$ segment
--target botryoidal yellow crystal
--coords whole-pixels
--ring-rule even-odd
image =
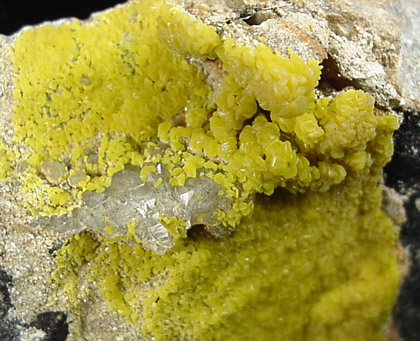
[[[322,68],[313,60],[306,63],[292,52],[286,58],[262,43],[250,47],[237,42],[179,8],[160,1],[131,1],[126,6],[109,11],[82,25],[76,20],[56,27],[47,25],[25,29],[14,44],[12,54],[16,69],[14,125],[16,140],[28,146],[24,154],[0,148],[0,160],[5,177],[18,162],[26,165],[20,174],[26,199],[25,205],[35,215],[54,215],[74,210],[85,194],[108,192],[113,178],[129,165],[139,167],[139,181],[147,181],[149,174],[156,174],[151,187],[158,190],[162,184],[181,187],[190,179],[205,178],[220,186],[219,196],[232,201],[231,209],[216,209],[213,213],[222,227],[228,230],[237,227],[229,236],[219,239],[200,233],[187,232],[187,221],[171,214],[155,216],[177,242],[166,253],[159,255],[144,246],[136,234],[134,219],[128,222],[126,236],[112,236],[114,229],[103,216],[104,236],[94,238],[85,231],[75,235],[58,251],[53,283],[67,293],[76,316],[80,295],[90,295],[78,292],[80,273],[91,279],[110,308],[140,329],[144,336],[157,339],[238,340],[374,340],[382,338],[382,328],[394,301],[399,281],[395,250],[397,233],[381,208],[381,170],[392,154],[392,131],[398,127],[396,117],[375,114],[373,97],[359,90],[349,90],[332,97],[316,98],[314,91]],[[204,76],[190,60],[221,60],[223,79],[219,93],[215,97]],[[63,171],[52,179],[45,164]],[[169,172],[164,179],[155,170],[162,166]]]

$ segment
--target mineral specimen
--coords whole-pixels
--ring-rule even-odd
[[[173,186],[168,183],[167,169],[158,164],[155,173],[149,173],[145,182],[141,181],[139,176],[140,172],[139,168],[125,169],[114,174],[111,184],[103,193],[85,192],[82,197],[83,206],[76,208],[69,214],[47,217],[40,217],[36,223],[46,228],[50,228],[69,235],[75,234],[86,229],[95,230],[101,232],[107,231],[114,236],[123,236],[128,233],[130,223],[135,225],[135,234],[144,246],[160,254],[166,253],[174,244],[174,238],[179,238],[179,234],[186,236],[186,232],[195,225],[205,225],[210,232],[217,236],[224,233],[218,226],[218,222],[213,212],[220,209],[227,211],[232,207],[232,200],[218,195],[221,186],[206,177],[199,177],[188,179],[182,187]],[[176,218],[176,226],[167,225],[172,217]],[[167,230],[173,228],[172,234]]]
[[[114,312],[135,324],[143,338],[174,339],[332,339],[378,339],[395,298],[399,280],[395,248],[397,233],[390,218],[381,210],[381,171],[392,155],[392,133],[399,125],[396,117],[376,109],[372,95],[352,88],[329,96],[316,89],[322,70],[315,59],[303,59],[290,50],[288,57],[273,49],[261,39],[237,40],[224,25],[210,26],[177,6],[149,0],[135,1],[100,15],[84,25],[75,20],[56,26],[46,25],[22,31],[13,45],[12,56],[16,71],[13,133],[19,148],[1,144],[0,161],[4,164],[3,179],[16,178],[21,185],[25,205],[40,225],[75,235],[58,251],[52,282],[67,295],[70,310],[78,322],[83,319],[81,304],[97,291]],[[213,238],[191,227],[199,224],[221,239]],[[93,236],[88,230],[102,231]]]

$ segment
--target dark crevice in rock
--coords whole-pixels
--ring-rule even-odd
[[[409,272],[402,285],[398,299],[393,312],[396,327],[403,338],[408,341],[415,340],[420,340],[420,330],[418,327],[420,324],[420,154],[419,150],[420,146],[420,117],[418,112],[406,111],[403,114],[403,121],[399,129],[394,133],[394,154],[392,160],[384,169],[385,179],[385,184],[389,187],[393,188],[399,193],[407,197],[404,206],[407,218],[401,229],[400,238],[402,245],[409,248],[410,266]]]
[[[67,315],[63,312],[43,312],[45,313],[38,314],[35,320],[31,324],[31,326],[44,331],[46,335],[45,336],[43,341],[65,341],[69,333],[69,327],[67,321]]]
[[[11,300],[9,290],[13,285],[13,280],[11,276],[7,274],[4,270],[0,264],[0,319],[2,319],[6,316],[9,309],[13,306]]]
[[[333,90],[340,91],[347,87],[352,87],[356,89],[361,89],[360,85],[355,81],[354,81],[342,76],[339,69],[337,60],[332,56],[328,53],[328,58],[323,60],[321,64],[322,68],[321,78],[318,87],[322,91],[326,91]]]
[[[51,256],[55,257],[56,256],[56,252],[63,247],[63,243],[59,242],[61,243],[54,243],[54,244],[50,249],[49,247],[48,252]]]
[[[255,14],[251,15],[244,19],[243,20],[245,23],[251,26],[263,24],[262,23],[265,21],[274,17],[276,15],[270,10],[271,11],[265,10],[260,10],[262,11],[257,11]]]
[[[202,239],[214,238],[214,236],[207,230],[205,225],[201,224],[197,224],[197,225],[190,226],[192,227],[187,231],[187,237],[192,240],[196,241]]]
[[[248,6],[236,11],[236,20],[241,20],[250,26],[256,26],[261,24],[267,20],[279,16],[276,12],[277,7],[270,7]]]
[[[380,104],[376,101],[375,100],[374,106],[375,108],[380,110],[382,112],[389,112],[389,108],[385,106]],[[390,102],[389,102],[391,110],[393,108],[394,108],[396,107],[391,105],[393,104]]]
[[[398,192],[406,195],[408,191],[420,183],[420,117],[418,113],[408,111],[403,113],[403,121],[399,129],[394,134],[394,154],[390,163],[385,167],[386,181],[386,185],[393,188]]]
[[[241,19],[244,21],[248,19],[257,13],[259,9],[256,7],[247,6],[242,8],[237,11],[235,11],[237,14],[237,19]]]

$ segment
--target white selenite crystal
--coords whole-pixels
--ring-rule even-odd
[[[163,254],[173,247],[174,241],[170,233],[159,221],[160,216],[171,217],[175,216],[187,223],[187,230],[195,225],[206,225],[210,231],[220,230],[217,218],[213,213],[219,209],[226,211],[232,208],[233,200],[220,195],[221,186],[205,176],[188,179],[184,186],[178,187],[170,184],[168,175],[164,166],[158,163],[156,173],[149,173],[145,183],[139,178],[140,168],[136,167],[131,167],[114,174],[111,184],[103,193],[85,192],[82,197],[83,205],[68,214],[47,217],[43,216],[36,218],[36,223],[42,227],[69,234],[74,234],[86,229],[103,232],[105,227],[110,225],[114,226],[113,237],[126,235],[127,231],[127,225],[134,220],[136,225],[136,233],[143,245],[159,254]],[[162,182],[158,187],[154,186],[158,178],[162,178]]]

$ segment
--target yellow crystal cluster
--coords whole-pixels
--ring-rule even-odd
[[[170,46],[171,50],[181,54],[185,56],[200,57],[207,55],[215,58],[214,50],[221,41],[214,27],[207,25],[192,15],[187,14],[181,7],[166,4],[161,7],[160,15],[156,20],[158,25],[157,27],[159,38]]]
[[[399,281],[399,274],[394,253],[397,234],[392,226],[392,222],[379,208],[381,197],[380,187],[371,180],[340,186],[326,193],[312,193],[297,195],[282,191],[270,197],[257,200],[254,213],[251,218],[245,218],[237,232],[229,237],[219,240],[200,234],[184,239],[165,255],[160,256],[139,246],[133,247],[119,239],[97,239],[85,234],[75,236],[59,252],[57,259],[58,268],[53,276],[58,286],[77,303],[89,296],[78,284],[77,274],[82,272],[98,285],[101,295],[109,304],[109,308],[120,313],[146,336],[161,340],[175,339],[200,340],[382,340],[383,327],[394,301]],[[360,184],[370,190],[361,195]]]
[[[373,113],[373,98],[360,91],[349,91],[332,98],[315,99],[314,89],[320,76],[320,67],[313,59],[306,63],[291,52],[288,59],[261,43],[251,47],[238,44],[230,38],[221,41],[215,30],[178,7],[169,5],[149,6],[144,2],[131,5],[128,10],[116,10],[107,14],[105,19],[83,25],[77,21],[58,27],[45,26],[24,31],[15,44],[13,57],[18,69],[15,94],[15,134],[18,141],[24,141],[30,150],[30,156],[25,159],[24,188],[28,199],[26,204],[34,213],[53,214],[71,210],[84,191],[103,191],[110,183],[112,175],[128,164],[141,165],[146,161],[142,176],[154,170],[150,163],[165,163],[170,172],[172,185],[182,186],[188,178],[204,175],[223,185],[223,195],[235,199],[234,210],[215,212],[224,226],[236,226],[242,217],[253,211],[249,196],[257,192],[270,195],[279,186],[293,191],[324,190],[343,181],[349,172],[359,172],[382,166],[390,157],[390,132],[397,127],[393,116],[378,116]],[[211,101],[211,89],[200,72],[182,57],[187,55],[204,58],[219,58],[226,73],[215,103]],[[61,162],[65,167],[61,183],[52,183],[40,175],[43,162]],[[157,155],[143,150],[152,148],[145,143],[157,140],[169,145],[167,152]],[[184,116],[185,125],[174,124],[174,118]],[[127,18],[131,10],[137,14],[137,22]],[[44,63],[57,58],[58,50],[61,61],[56,63]],[[372,151],[379,155],[382,151],[383,157],[372,157]],[[39,51],[38,45],[47,46]]]
[[[56,27],[47,25],[23,30],[13,47],[13,58],[16,68],[14,122],[16,139],[27,146],[25,153],[17,153],[28,208],[35,214],[55,214],[71,210],[85,191],[104,191],[114,174],[129,164],[143,166],[139,175],[143,181],[160,163],[166,165],[172,186],[183,186],[189,178],[208,177],[221,185],[220,195],[234,199],[233,210],[213,212],[225,227],[239,226],[237,231],[222,239],[215,239],[203,233],[185,233],[176,216],[160,218],[178,239],[174,248],[161,256],[143,248],[132,231],[122,238],[94,238],[86,233],[74,236],[58,253],[54,282],[66,292],[74,304],[91,293],[78,291],[80,272],[92,280],[110,307],[140,328],[143,335],[158,340],[178,339],[222,340],[226,339],[353,340],[380,339],[382,327],[395,298],[399,277],[394,250],[397,236],[391,221],[381,210],[381,170],[392,154],[392,132],[398,125],[395,117],[375,114],[373,97],[361,91],[350,90],[333,97],[316,98],[314,91],[322,68],[313,60],[305,62],[290,51],[286,58],[262,43],[250,46],[227,37],[220,38],[215,29],[176,6],[159,1],[134,1],[99,16],[93,21],[82,24],[76,20]],[[219,65],[223,81],[216,95],[193,59]],[[65,167],[56,183],[50,180],[43,169],[53,161]]]
[[[156,28],[156,18],[161,10],[151,3],[132,3],[128,9],[109,12],[101,20],[82,25],[76,20],[58,27],[48,25],[24,30],[14,45],[13,60],[17,68],[18,76],[16,81],[14,119],[16,140],[24,142],[30,149],[30,156],[25,160],[24,189],[27,194],[27,205],[34,213],[53,214],[72,207],[75,199],[85,190],[103,191],[110,183],[111,176],[128,164],[141,164],[143,159],[140,149],[156,136],[157,126],[162,122],[185,110],[205,110],[210,87],[204,81],[204,76],[182,58],[176,56],[159,40]],[[69,187],[64,177],[62,184],[52,184],[40,175],[40,168],[43,161],[59,161],[68,169],[67,178],[78,173],[81,181]],[[53,200],[58,193],[61,200]]]

